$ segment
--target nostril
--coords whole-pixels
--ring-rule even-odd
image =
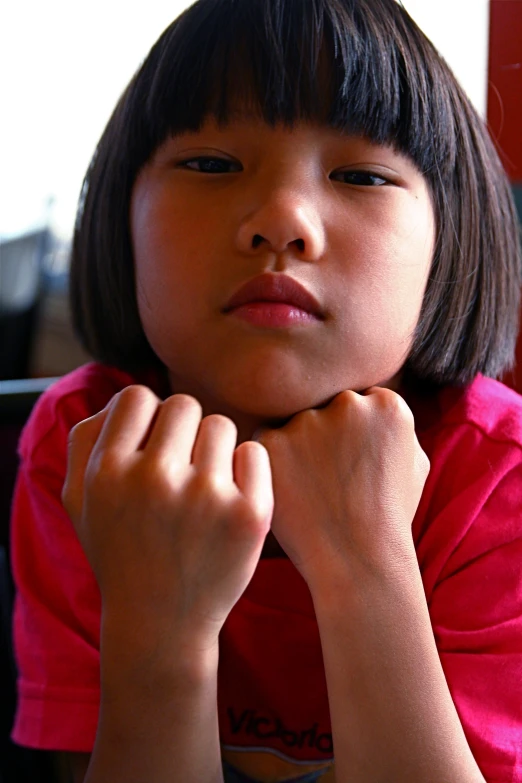
[[[252,240],[252,248],[257,249],[262,242],[265,241],[264,237],[258,234],[255,234]],[[292,241],[297,247],[300,253],[303,253],[305,249],[305,244],[304,239],[300,238]]]

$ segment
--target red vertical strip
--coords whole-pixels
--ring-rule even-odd
[[[514,185],[522,188],[522,0],[490,0],[489,71],[487,109],[489,130],[494,140],[507,173]],[[516,352],[516,369],[503,378],[503,382],[522,393],[522,331],[520,332]]]
[[[488,87],[488,124],[509,177],[515,183],[522,183],[522,0],[490,0],[489,72]]]

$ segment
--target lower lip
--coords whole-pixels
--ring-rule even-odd
[[[290,304],[270,302],[255,302],[240,306],[230,311],[231,314],[253,325],[263,327],[287,327],[297,325],[303,325],[317,322],[319,320],[318,316]]]

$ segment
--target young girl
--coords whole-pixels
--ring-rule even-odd
[[[290,780],[347,783],[521,783],[522,777],[522,399],[495,379],[512,365],[517,330],[521,271],[516,220],[505,177],[485,129],[442,59],[402,8],[392,0],[200,0],[165,31],[121,98],[97,149],[83,188],[73,246],[71,290],[75,328],[96,361],[63,378],[41,398],[20,440],[21,464],[13,513],[13,560],[16,580],[15,639],[19,672],[19,705],[12,738],[20,744],[69,752],[75,781],[217,783]]]

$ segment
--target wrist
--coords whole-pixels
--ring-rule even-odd
[[[163,640],[157,635],[151,644],[145,633],[140,644],[126,632],[120,634],[117,626],[106,623],[101,640],[101,697],[97,734],[87,780],[95,782],[140,780],[168,782],[182,780],[186,783],[217,782],[222,781],[217,704],[217,684],[218,646],[190,655],[188,646],[174,644],[170,626]]]
[[[376,595],[383,591],[393,591],[397,589],[402,593],[409,586],[415,585],[423,587],[413,540],[405,542],[395,542],[394,546],[362,553],[338,553],[321,567],[316,567],[308,583],[317,616],[334,615],[338,609],[344,614],[352,601],[355,608],[361,601],[365,602],[369,593]]]
[[[204,639],[192,630],[177,624],[164,622],[160,628],[151,623],[126,622],[119,617],[113,618],[110,613],[104,610],[102,616],[100,646],[100,663],[102,692],[106,694],[130,688],[143,689],[160,694],[184,683],[188,688],[198,687],[216,678],[219,659],[219,649],[218,638]]]

